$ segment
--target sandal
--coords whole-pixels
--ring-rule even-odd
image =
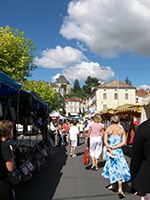
[[[125,195],[122,190],[118,190],[118,195],[120,199],[125,198]]]
[[[92,165],[91,170],[94,170],[95,169],[95,165]]]
[[[111,190],[115,191],[115,187],[112,185],[111,185],[107,188],[110,190]]]

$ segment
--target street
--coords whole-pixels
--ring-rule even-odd
[[[17,200],[67,200],[75,199],[80,200],[114,200],[119,199],[116,188],[116,192],[111,191],[106,188],[109,184],[109,180],[105,179],[101,175],[105,161],[100,159],[99,164],[100,169],[98,171],[94,171],[90,170],[91,166],[91,162],[86,167],[83,163],[83,155],[85,146],[84,139],[80,139],[80,145],[77,147],[76,152],[77,157],[74,158],[70,157],[70,147],[53,147],[53,154],[47,157],[45,163],[42,167],[40,171],[36,172],[33,176],[32,179],[27,182],[18,184],[16,188],[17,194]],[[135,200],[133,199],[139,200],[140,198],[130,193],[130,183],[123,183],[123,190],[126,196],[125,199],[128,200]],[[129,165],[130,159],[127,155],[126,158]]]

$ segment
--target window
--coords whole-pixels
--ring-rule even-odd
[[[128,97],[128,93],[125,93],[125,98],[127,101]]]
[[[107,108],[107,104],[103,104],[103,109],[106,108]]]
[[[114,99],[118,99],[118,94],[116,92],[114,95]]]
[[[107,94],[105,93],[103,93],[103,99],[107,99]]]

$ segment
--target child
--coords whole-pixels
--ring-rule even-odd
[[[76,126],[77,122],[78,121],[73,121],[73,125],[71,126],[69,131],[71,144],[71,150],[70,154],[72,157],[76,157],[75,151],[77,146],[77,136],[79,133],[78,127]]]

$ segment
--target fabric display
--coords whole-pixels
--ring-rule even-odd
[[[45,157],[52,153],[50,140],[45,142],[43,140],[38,143],[35,144],[33,148],[32,146],[29,150],[28,146],[24,154],[24,152],[20,152],[19,148],[16,148],[16,151],[13,153],[17,155],[16,156],[15,161],[16,165],[13,171],[14,172],[9,173],[9,180],[12,184],[16,185],[22,181],[25,182],[32,178],[32,174],[40,170],[42,165],[44,165],[45,161]],[[24,150],[24,148],[21,149]]]
[[[16,185],[20,182],[21,182],[22,179],[21,174],[21,173],[18,169],[17,171],[16,165],[13,171],[14,172],[9,173],[8,176],[9,180],[12,184]]]

